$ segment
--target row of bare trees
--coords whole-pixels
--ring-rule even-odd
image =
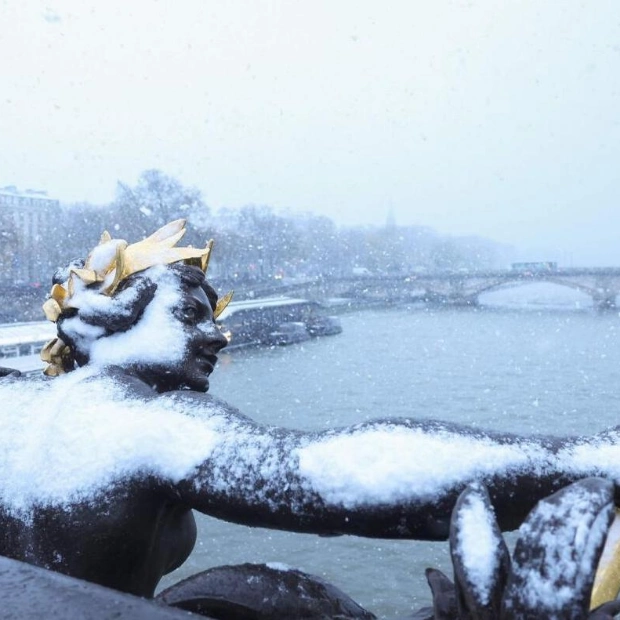
[[[103,230],[108,230],[112,235],[131,240],[142,238],[169,221],[182,217],[189,220],[188,234],[183,242],[202,246],[209,237],[215,239],[216,247],[210,269],[211,275],[223,278],[254,281],[270,278],[285,278],[322,275],[350,275],[355,267],[363,267],[374,273],[405,273],[424,270],[451,270],[501,267],[509,262],[509,249],[487,239],[443,236],[424,226],[338,227],[329,218],[312,214],[276,213],[271,207],[251,205],[212,213],[198,189],[183,186],[179,181],[157,170],[146,170],[134,186],[118,183],[116,197],[113,203],[104,207],[85,204],[64,205],[56,221],[57,230],[46,237],[63,242],[45,249],[51,264],[61,265],[76,257],[84,257],[97,241]]]

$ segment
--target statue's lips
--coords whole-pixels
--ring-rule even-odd
[[[215,355],[204,353],[198,353],[196,356],[196,360],[201,369],[205,372],[209,374],[212,372],[217,361],[217,356]]]

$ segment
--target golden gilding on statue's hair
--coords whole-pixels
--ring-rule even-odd
[[[68,280],[63,284],[54,284],[50,292],[49,298],[43,305],[43,310],[48,320],[56,322],[64,310],[72,307],[71,302],[75,289],[74,277],[87,286],[100,284],[99,293],[108,296],[113,296],[121,282],[132,275],[157,265],[165,265],[182,262],[188,265],[199,267],[206,274],[213,245],[213,240],[208,241],[205,248],[175,247],[186,232],[186,219],[178,219],[167,224],[142,241],[131,244],[122,239],[113,239],[107,230],[103,232],[97,246],[89,253],[83,268],[70,267]],[[53,376],[62,373],[62,359],[66,345],[59,338],[55,338],[44,347],[41,353],[42,360],[51,364],[44,372]],[[218,300],[213,317],[218,317],[232,299],[232,291]]]

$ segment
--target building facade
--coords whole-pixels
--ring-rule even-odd
[[[19,191],[15,186],[0,187],[0,285],[19,285],[38,286],[43,282],[48,283],[50,270],[49,261],[49,243],[54,238],[51,233],[53,221],[59,210],[59,201],[49,198],[45,192],[32,190]]]

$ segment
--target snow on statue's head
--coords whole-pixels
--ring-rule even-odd
[[[180,361],[185,353],[187,335],[180,321],[175,319],[187,290],[203,289],[216,318],[230,300],[230,293],[218,301],[216,293],[204,279],[213,243],[208,242],[205,248],[175,247],[185,232],[185,220],[177,220],[166,225],[144,240],[130,245],[123,239],[114,239],[105,231],[99,243],[90,253],[85,261],[76,261],[55,274],[50,295],[43,308],[48,319],[56,323],[58,336],[43,347],[41,358],[48,363],[45,373],[50,376],[58,375],[89,363],[109,365],[152,364]],[[218,330],[212,323],[203,329]]]

